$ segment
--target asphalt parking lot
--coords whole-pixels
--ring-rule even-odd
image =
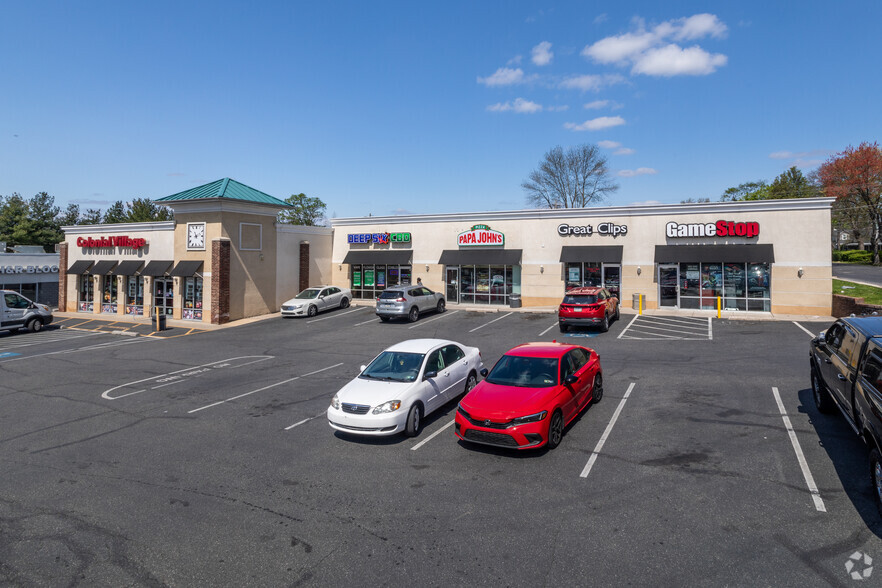
[[[0,584],[25,585],[435,585],[851,585],[846,563],[855,552],[882,558],[881,524],[872,500],[864,448],[840,415],[821,416],[812,405],[807,362],[808,337],[828,324],[707,319],[662,321],[625,314],[604,335],[585,330],[561,334],[553,314],[450,310],[412,322],[381,323],[367,307],[357,307],[303,319],[272,319],[232,328],[167,339],[50,328],[41,333],[0,334]],[[481,349],[487,368],[515,343],[557,339],[593,347],[602,359],[605,395],[570,426],[557,450],[519,453],[463,443],[452,432],[455,402],[428,417],[417,438],[360,439],[331,431],[324,416],[331,396],[382,349],[404,338],[446,337]]]

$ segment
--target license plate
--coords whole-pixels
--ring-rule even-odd
[[[574,307],[574,312],[582,312],[583,309],[579,307],[575,308]]]

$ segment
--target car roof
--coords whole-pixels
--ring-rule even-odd
[[[882,316],[851,316],[849,317],[843,317],[841,320],[857,328],[870,336],[882,336]]]
[[[556,358],[561,357],[571,350],[582,347],[577,345],[555,342],[535,342],[522,344],[515,347],[506,352],[505,355],[521,356],[525,357]]]
[[[592,287],[576,287],[566,291],[566,295],[595,295],[599,293],[603,288],[594,286]]]
[[[448,340],[442,339],[425,338],[421,339],[413,339],[400,342],[388,347],[385,351],[395,351],[415,353],[426,353],[439,346],[450,344],[455,344],[461,347],[465,347],[464,345]]]

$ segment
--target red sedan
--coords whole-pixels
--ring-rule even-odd
[[[458,437],[466,441],[495,446],[522,449],[542,447],[555,448],[561,441],[566,426],[577,417],[588,404],[600,401],[603,393],[602,372],[598,355],[594,350],[576,345],[554,343],[529,343],[518,346],[503,355],[490,372],[481,371],[486,378],[460,401],[455,418],[455,430]]]
[[[598,326],[601,332],[608,331],[611,320],[619,320],[619,300],[605,288],[597,287],[577,287],[567,291],[562,302],[559,306],[558,316],[560,331],[567,332],[570,326]]]

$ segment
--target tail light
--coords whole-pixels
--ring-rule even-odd
[[[402,297],[395,299],[395,302],[406,302],[406,298]]]

